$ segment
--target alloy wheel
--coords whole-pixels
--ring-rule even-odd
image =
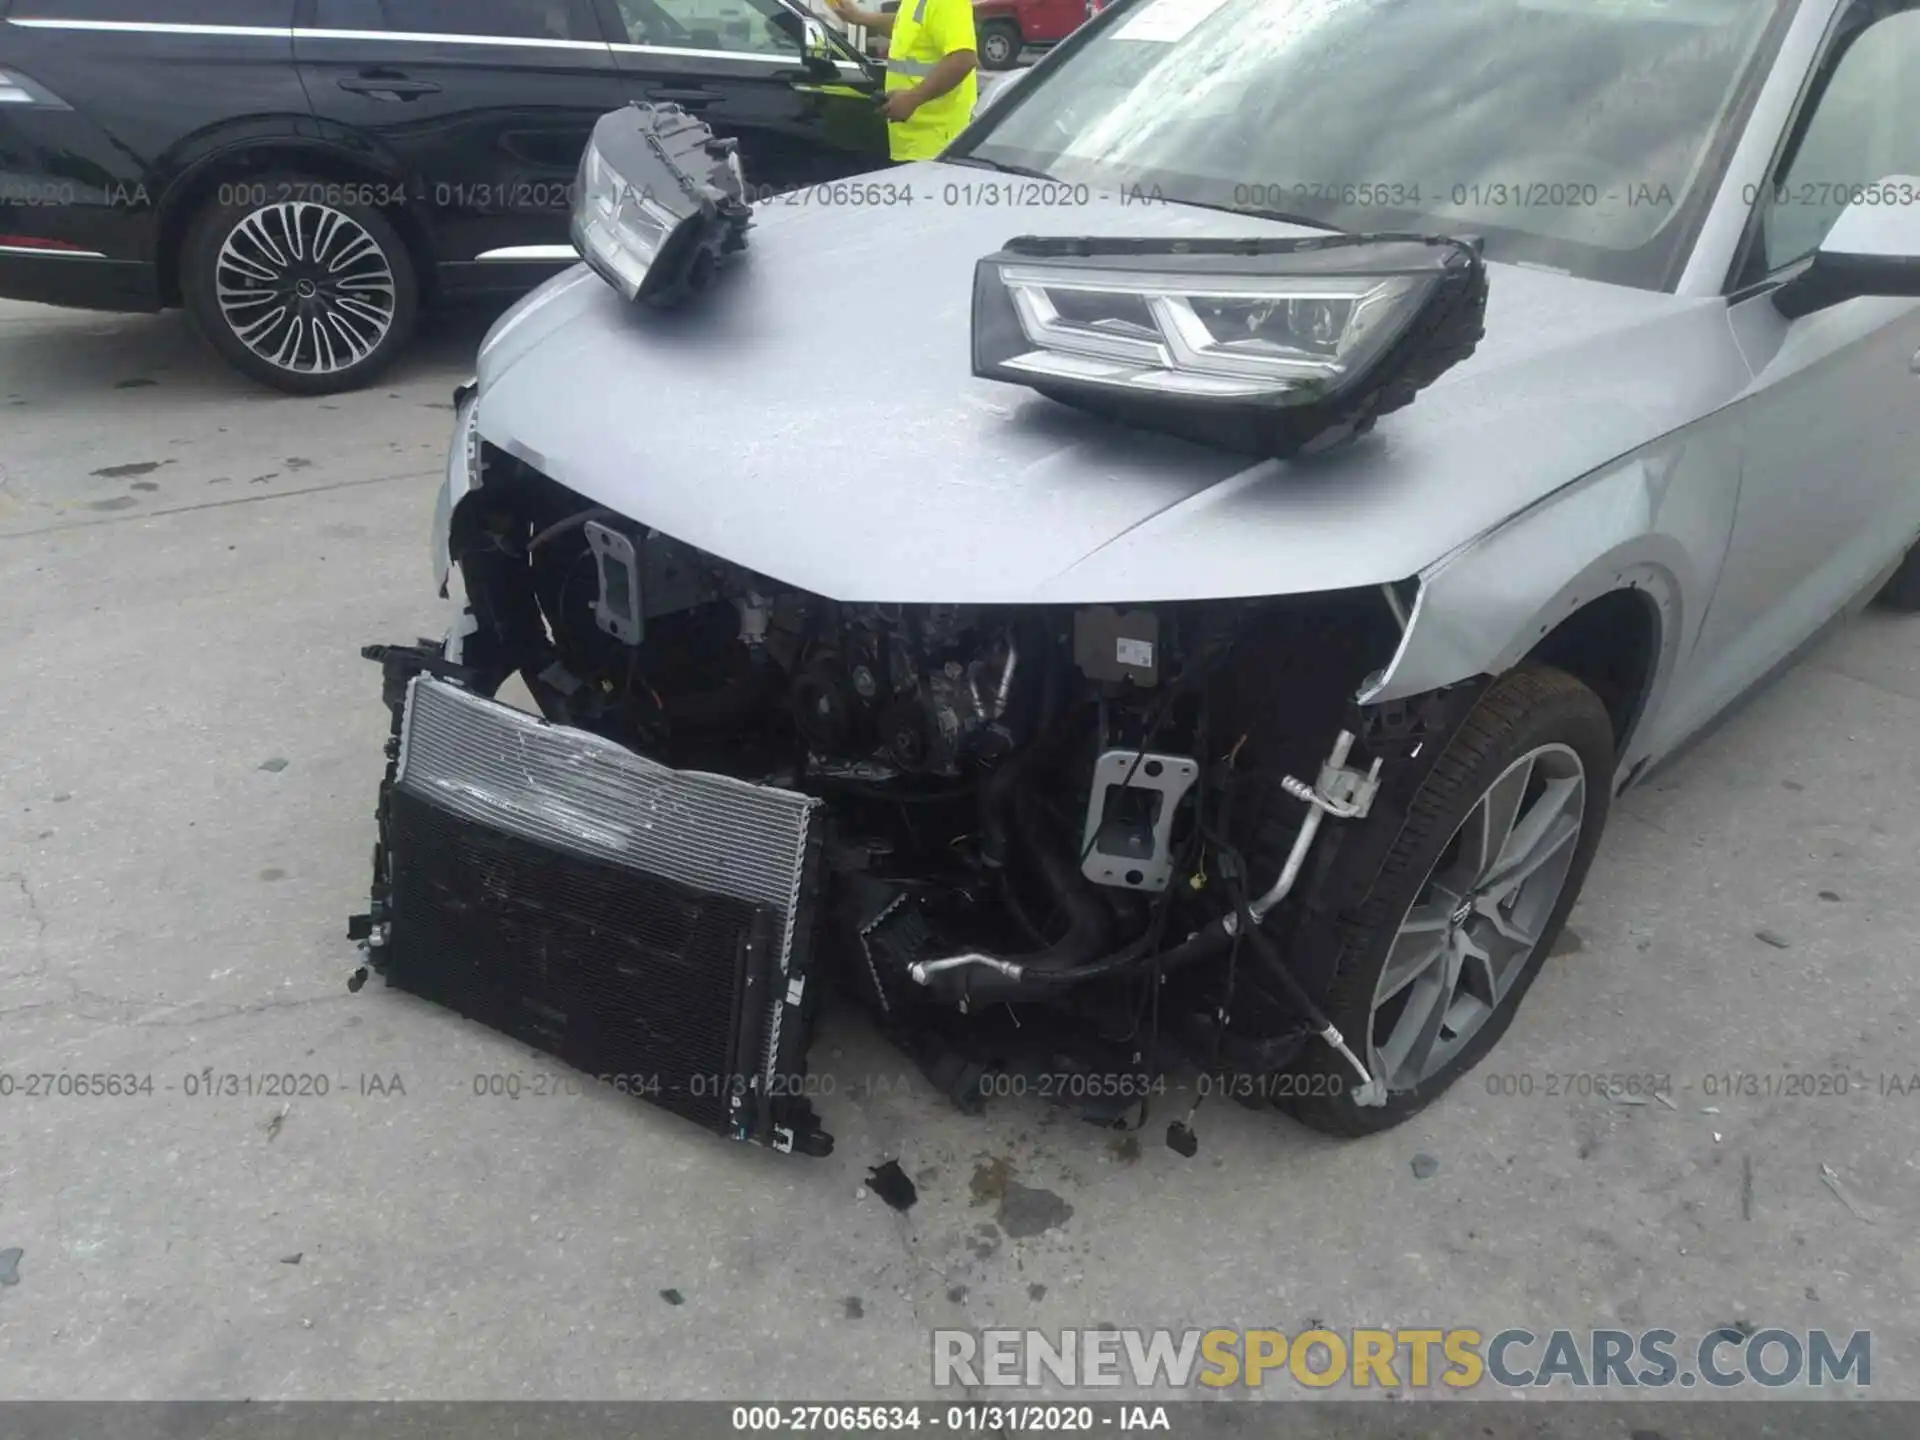
[[[1494,1014],[1528,964],[1566,886],[1586,810],[1586,774],[1577,752],[1556,742],[1536,748],[1510,764],[1477,801],[1454,834],[1398,928],[1376,988],[1369,1025],[1370,1069],[1394,1091],[1410,1090],[1434,1076],[1455,1059]]]
[[[393,327],[397,309],[397,283],[387,255],[368,229],[344,212],[322,204],[301,201],[274,204],[251,211],[234,226],[220,247],[214,272],[216,302],[232,333],[254,354],[279,369],[312,374],[334,374],[361,363],[378,348]]]

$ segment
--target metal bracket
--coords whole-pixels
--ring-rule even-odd
[[[1346,762],[1356,738],[1351,732],[1340,731],[1327,761],[1322,765],[1318,785],[1312,787],[1289,775],[1280,782],[1287,793],[1310,807],[1279,877],[1268,891],[1251,901],[1248,907],[1255,921],[1260,922],[1290,894],[1326,815],[1342,819],[1362,819],[1370,810],[1378,791],[1382,760],[1376,759],[1366,773],[1347,768]]]
[[[595,521],[588,521],[584,527],[586,542],[595,559],[598,573],[598,592],[594,604],[594,616],[600,630],[629,646],[639,645],[643,639],[645,618],[640,559],[633,540],[625,534]]]
[[[1281,782],[1288,794],[1337,818],[1358,819],[1367,816],[1378,791],[1382,762],[1377,759],[1366,773],[1330,760],[1321,767],[1316,787],[1310,787],[1290,776]]]
[[[1097,884],[1143,891],[1165,891],[1172,878],[1173,862],[1171,836],[1178,806],[1199,775],[1199,763],[1189,756],[1118,749],[1105,751],[1096,761],[1082,841],[1084,876]],[[1099,842],[1111,804],[1128,790],[1158,792],[1160,804],[1148,833],[1146,853],[1133,854],[1105,849]]]

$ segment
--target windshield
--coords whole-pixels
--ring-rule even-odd
[[[1286,214],[1340,230],[1415,229],[1484,237],[1488,256],[1646,288],[1666,288],[1684,261],[1721,165],[1792,9],[1792,0],[1132,0],[991,118],[967,152],[978,159],[1155,199]]]

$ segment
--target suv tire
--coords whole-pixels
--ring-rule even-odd
[[[395,226],[376,206],[362,203],[355,185],[286,172],[223,184],[191,221],[182,244],[180,269],[184,306],[215,349],[240,371],[276,389],[303,396],[358,389],[386,367],[411,336],[419,308],[418,284],[411,255]]]
[[[1314,1130],[1354,1138],[1395,1127],[1425,1108],[1497,1044],[1549,953],[1584,882],[1609,811],[1615,743],[1607,711],[1590,688],[1558,669],[1526,665],[1503,676],[1483,696],[1423,782],[1364,901],[1338,935],[1338,960],[1323,1008],[1371,1071],[1386,1071],[1386,1104],[1366,1107],[1355,1102],[1357,1079],[1346,1062],[1316,1037],[1273,1088],[1278,1105]],[[1402,1025],[1421,1014],[1431,1017],[1425,1058],[1413,1063],[1422,1027]],[[1536,864],[1503,901],[1499,891],[1528,857]],[[1480,837],[1490,830],[1510,837],[1486,855]],[[1537,831],[1543,843],[1530,851],[1522,842]]]
[[[1017,66],[1022,47],[1022,36],[1017,24],[1008,20],[993,20],[982,24],[978,30],[977,39],[981,67],[989,71],[1007,71]]]
[[[1899,567],[1876,594],[1874,604],[1881,608],[1899,613],[1920,612],[1920,543],[1907,552]]]

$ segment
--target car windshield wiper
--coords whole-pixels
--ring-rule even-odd
[[[1040,169],[987,159],[976,154],[969,154],[961,156],[943,157],[947,163],[978,168],[985,168],[999,173],[1044,180],[1054,180],[1052,175]]]
[[[1343,235],[1357,234],[1320,218],[1282,210],[1217,202],[1201,201],[1170,195],[1163,198],[1170,203],[1184,204],[1281,223],[1296,225]]]

